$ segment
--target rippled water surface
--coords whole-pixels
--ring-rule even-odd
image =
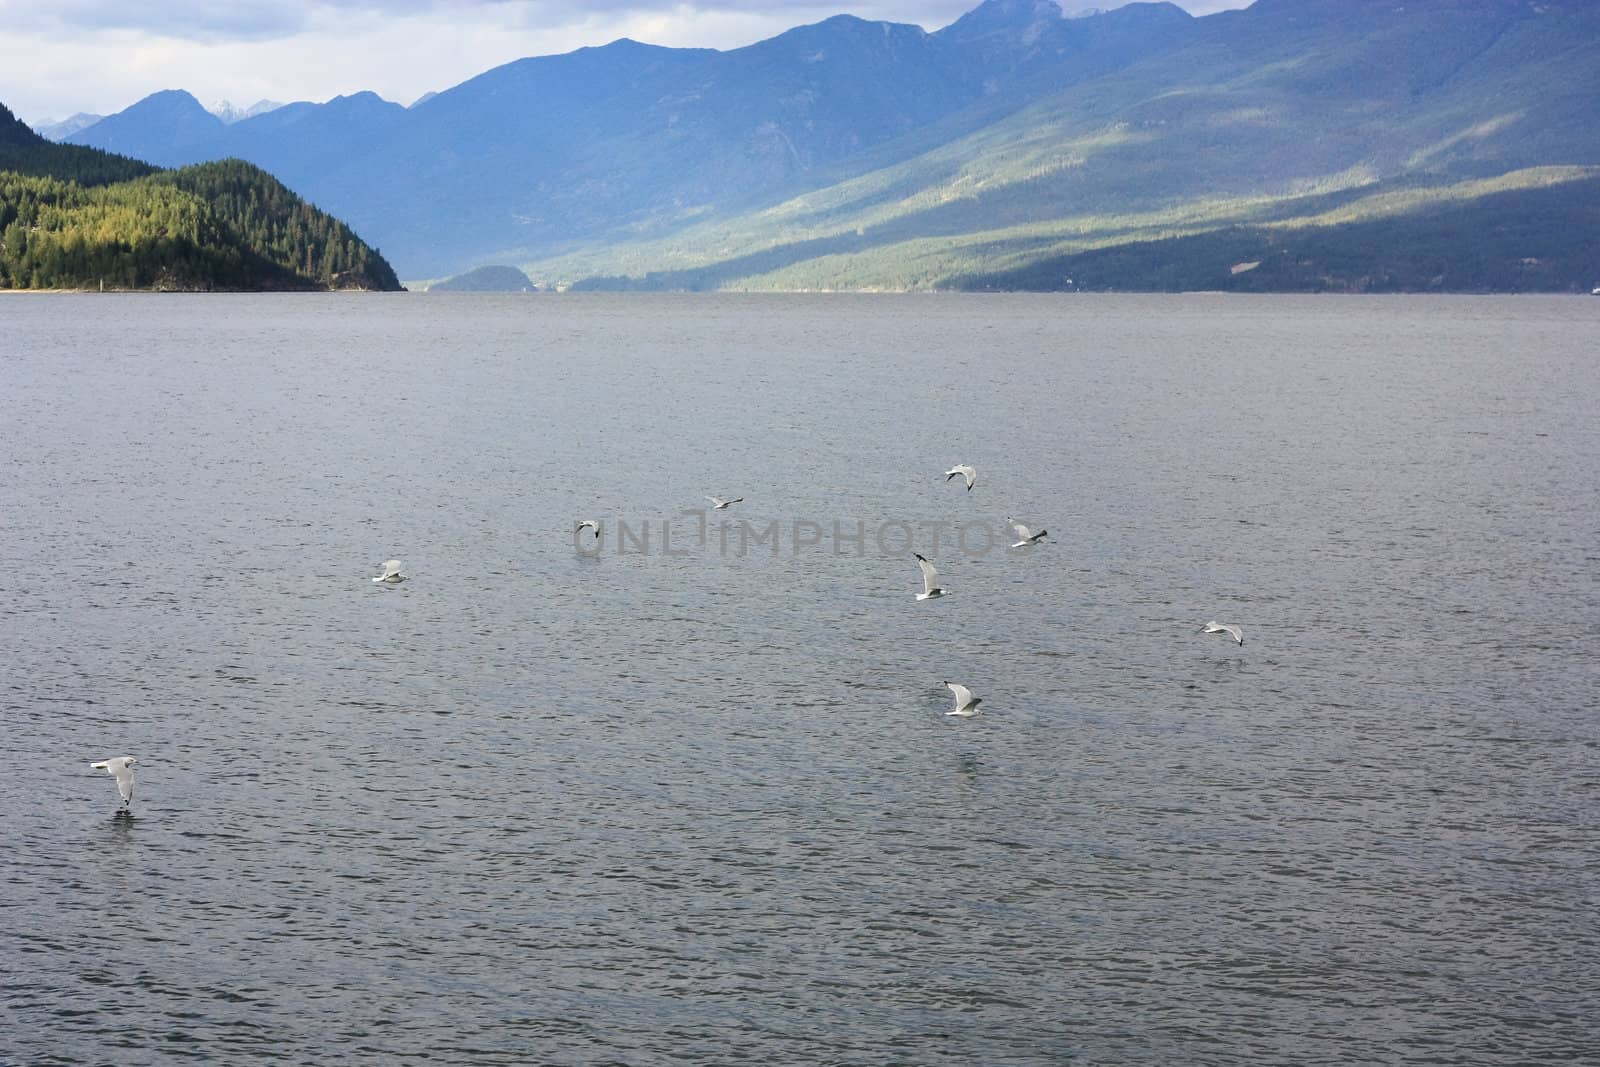
[[[1600,1061],[1600,697],[1600,301],[1580,298],[905,297],[6,297],[0,300],[0,663],[6,755],[0,781],[0,1063],[901,1064],[1508,1064]],[[141,759],[133,818],[115,818],[116,787],[87,763],[125,752]],[[1032,551],[987,542],[1008,514],[1051,533]],[[913,550],[935,559],[953,595],[921,604]],[[954,720],[946,678],[980,693],[984,715]],[[1243,625],[1245,645],[1196,631],[1211,618]],[[604,524],[599,549],[574,548],[579,518]],[[404,560],[408,583],[368,581],[385,558]],[[941,474],[958,461],[980,470],[971,493]],[[745,498],[700,526],[706,494]]]

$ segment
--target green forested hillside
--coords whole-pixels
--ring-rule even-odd
[[[0,288],[30,289],[81,288],[195,290],[252,290],[399,289],[399,282],[389,264],[338,220],[309,205],[260,168],[235,160],[164,171],[92,149],[54,145],[36,136],[0,105]]]
[[[22,175],[54,177],[87,186],[134,179],[156,172],[156,168],[142,162],[92,148],[72,145],[59,145],[42,138],[15,117],[4,105],[0,103],[0,169]]]

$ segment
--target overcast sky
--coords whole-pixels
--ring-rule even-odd
[[[156,90],[186,88],[208,107],[222,98],[244,107],[260,99],[318,101],[366,89],[404,105],[516,58],[564,52],[625,37],[659,45],[735,48],[841,12],[939,29],[978,4],[979,0],[759,0],[746,2],[686,0],[0,0],[0,100],[27,122],[58,120],[76,112],[112,114]],[[1248,0],[1177,0],[1194,15],[1247,5]],[[1058,0],[1064,11],[1120,6],[1119,0]]]

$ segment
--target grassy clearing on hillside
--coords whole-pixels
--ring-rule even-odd
[[[896,235],[887,226],[817,232],[740,255],[725,255],[741,243],[722,234],[695,235],[712,247],[657,242],[620,252],[608,262],[580,257],[532,265],[530,275],[596,288],[784,290],[894,290],[987,287],[1058,288],[1254,288],[1275,277],[1297,289],[1325,287],[1484,288],[1507,272],[1480,264],[1470,271],[1425,269],[1418,264],[1531,259],[1581,265],[1582,234],[1568,225],[1572,216],[1595,206],[1600,167],[1542,167],[1482,179],[1432,186],[1371,184],[1359,170],[1329,176],[1298,195],[1206,199],[1130,214],[1091,213],[1032,223],[940,236]],[[1153,265],[1170,243],[1213,235],[1217,258],[1263,244],[1274,250],[1314,243],[1342,249],[1340,259],[1361,258],[1340,230],[1365,233],[1372,261],[1361,271],[1349,263],[1325,278],[1312,270],[1252,272],[1250,279],[1213,270],[1249,260],[1247,255],[1203,269]],[[1374,222],[1434,217],[1454,211],[1461,216],[1455,228],[1420,227],[1413,247],[1390,249]],[[1126,250],[1115,270],[1087,274],[1064,260],[1117,248]],[[1508,287],[1573,288],[1579,280],[1558,281],[1546,271],[1515,271],[1504,281]],[[1496,211],[1521,220],[1515,238],[1496,238]],[[1463,251],[1462,235],[1477,234],[1478,253]]]

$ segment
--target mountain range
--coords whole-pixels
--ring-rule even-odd
[[[63,142],[72,135],[103,120],[107,116],[96,114],[78,112],[65,119],[34,124],[33,131],[50,140]],[[223,123],[229,125],[267,112],[282,106],[282,103],[263,99],[247,107],[240,107],[225,99],[215,102],[205,109]]]
[[[429,279],[488,263],[515,264],[540,284],[680,288],[840,288],[1007,287],[1584,288],[1600,280],[1593,231],[1600,175],[1600,6],[1586,0],[1260,0],[1247,9],[1196,18],[1170,3],[1141,3],[1070,19],[1050,0],[988,0],[939,32],[841,15],[732,51],[657,47],[630,41],[508,63],[405,108],[368,93],[285,106],[227,125],[183,91],[159,92],[66,138],[167,167],[235,156],[259,165],[384,249],[406,278]],[[1526,224],[1497,231],[1493,219],[1509,211]]]

